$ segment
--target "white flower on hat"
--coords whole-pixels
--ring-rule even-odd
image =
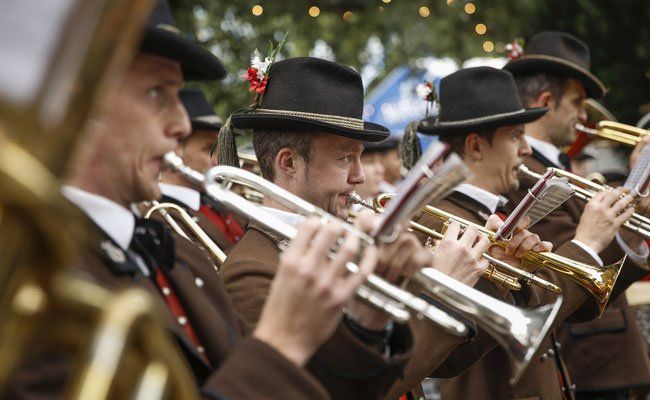
[[[431,85],[426,82],[427,83],[423,83],[419,84],[416,88],[417,96],[423,99],[427,99],[431,94],[432,93],[432,89]]]
[[[270,57],[265,57],[263,62],[258,50],[256,49],[253,57],[251,62],[251,66],[257,69],[257,76],[259,80],[262,80],[265,76],[269,67],[273,61]]]

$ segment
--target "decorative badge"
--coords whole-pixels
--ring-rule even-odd
[[[101,240],[100,247],[113,263],[122,264],[126,261],[126,255],[122,249],[116,246],[109,240]]]
[[[274,62],[277,56],[286,42],[287,32],[279,43],[275,47],[271,41],[266,57],[262,58],[258,50],[255,49],[251,64],[242,78],[249,82],[249,92],[254,92],[251,107],[258,107],[261,103],[262,97],[265,91],[268,80],[268,71],[270,67]]]
[[[519,58],[524,55],[523,47],[524,43],[523,39],[517,38],[511,42],[506,45],[505,49],[508,53],[507,55],[510,60],[515,60]]]

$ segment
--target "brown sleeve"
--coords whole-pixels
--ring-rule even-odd
[[[247,399],[256,400],[270,397],[284,400],[323,399],[328,399],[329,397],[323,387],[305,370],[295,365],[275,350],[266,344],[253,338],[249,338],[242,341],[215,373],[207,379],[202,388],[203,398],[224,400]]]
[[[379,399],[400,375],[410,355],[412,347],[412,337],[408,327],[396,325],[389,344],[392,353],[389,357],[385,357],[362,342],[342,322],[331,338],[321,346],[308,365],[308,370],[325,386],[332,397],[338,399]],[[236,256],[223,266],[221,274],[232,297],[235,308],[249,321],[254,323],[258,321],[276,269],[277,255],[265,254],[263,260],[257,260],[250,254],[244,255],[235,247],[232,254]]]

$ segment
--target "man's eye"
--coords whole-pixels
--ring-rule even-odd
[[[151,99],[156,100],[161,100],[163,97],[163,92],[162,88],[158,87],[153,88],[149,89],[148,94]]]
[[[342,157],[342,160],[346,162],[351,162],[352,160],[352,155],[346,155]]]

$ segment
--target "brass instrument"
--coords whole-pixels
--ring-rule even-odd
[[[561,289],[556,285],[540,278],[531,273],[512,266],[485,253],[482,256],[489,262],[489,267],[484,273],[484,278],[503,286],[510,290],[517,291],[521,289],[521,285],[520,280],[528,284],[534,284],[550,291],[557,293],[561,293]],[[390,196],[385,194],[377,197],[373,203],[367,202],[360,198],[357,193],[352,193],[350,197],[352,202],[363,205],[365,207],[379,213],[383,212],[383,201]],[[412,230],[420,233],[432,239],[439,240],[443,238],[444,234],[411,220],[408,224]]]
[[[613,287],[620,272],[624,259],[614,264],[601,267],[583,263],[549,252],[536,252],[528,251],[522,257],[522,269],[531,266],[538,268],[549,268],[562,274],[575,281],[591,294],[596,301],[599,309],[599,317],[603,313],[612,292]],[[507,241],[495,241],[495,233],[482,226],[478,225],[447,212],[431,206],[425,206],[423,212],[444,222],[445,226],[442,233],[452,221],[458,222],[462,227],[475,226],[480,232],[488,237],[493,244],[503,248],[507,248]],[[377,196],[376,201],[381,204],[390,199],[393,194],[385,194]]]
[[[520,309],[489,296],[450,277],[432,268],[424,268],[415,273],[411,281],[418,289],[420,294],[441,302],[465,317],[474,320],[497,340],[510,356],[513,370],[512,383],[516,383],[527,366],[550,328],[560,307],[562,299],[559,295],[555,303],[530,310]],[[293,239],[297,233],[297,227],[248,202],[227,189],[229,182],[250,186],[303,217],[315,216],[325,221],[337,219],[323,210],[258,176],[243,170],[227,166],[218,166],[210,169],[205,176],[205,191],[235,211],[245,215],[279,239]],[[425,317],[442,326],[449,332],[461,336],[467,335],[467,329],[465,325],[422,299],[389,283],[375,275],[371,275],[357,294],[362,299],[383,309],[390,314],[399,309],[407,319],[410,311],[419,317]],[[352,232],[368,245],[372,245],[374,240],[350,225],[344,224],[345,229]],[[353,263],[347,263],[347,271],[354,274],[358,269]]]
[[[609,140],[632,147],[636,146],[644,137],[650,133],[648,130],[617,122],[603,120],[596,124],[595,128],[591,128],[587,127],[582,124],[576,124],[576,130],[584,133],[589,136]]]
[[[208,255],[212,260],[218,270],[226,259],[226,254],[219,247],[187,212],[179,206],[173,203],[160,203],[154,200],[151,207],[144,213],[144,218],[150,218],[156,213],[160,213],[162,217],[172,230],[182,237],[193,242],[198,244]],[[188,234],[178,222],[182,223],[189,232]]]
[[[593,196],[599,192],[612,189],[610,186],[602,185],[569,172],[561,169],[549,167],[556,172],[556,176],[568,179],[570,184],[575,192],[575,196],[585,201],[589,201]],[[650,219],[638,213],[635,213],[621,226],[625,229],[639,235],[648,241],[650,238]],[[523,175],[538,179],[541,175],[532,171],[523,165],[520,165],[519,172]]]
[[[0,245],[0,398],[8,390],[13,374],[29,366],[29,360],[43,350],[55,350],[69,361],[72,370],[65,382],[63,397],[72,399],[141,398],[157,399],[166,398],[199,399],[195,381],[183,359],[158,323],[156,307],[148,295],[136,289],[114,293],[73,275],[66,267],[73,263],[82,234],[60,193],[59,177],[64,174],[90,113],[110,90],[117,73],[127,67],[144,23],[151,9],[152,1],[104,0],[95,1],[72,0],[64,2],[43,2],[38,5],[48,21],[41,21],[33,12],[32,2],[11,2],[3,5],[3,19],[11,21],[21,21],[13,35],[0,38],[0,53],[13,54],[20,48],[18,57],[0,66]],[[62,229],[62,219],[69,225]]]

